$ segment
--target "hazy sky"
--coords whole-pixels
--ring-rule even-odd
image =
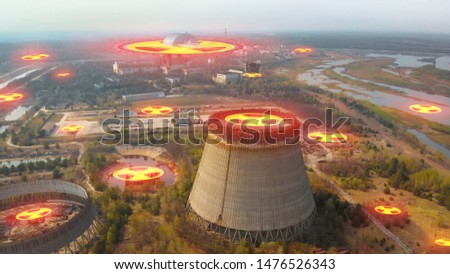
[[[1,7],[0,26],[0,33],[14,34],[41,32],[103,31],[114,32],[147,32],[188,31],[192,32],[207,31],[222,31],[227,27],[229,32],[254,31],[297,30],[301,31],[330,30],[355,31],[398,31],[450,33],[450,0],[444,0],[163,0],[74,0],[70,1],[58,0],[0,0]]]

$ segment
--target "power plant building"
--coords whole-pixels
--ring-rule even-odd
[[[244,109],[233,111],[225,111],[214,114],[210,117],[208,128],[210,129],[194,184],[188,202],[188,209],[199,226],[209,231],[215,231],[231,241],[237,242],[243,239],[253,243],[268,241],[286,241],[292,239],[307,229],[312,222],[315,210],[315,205],[299,143],[299,133],[300,123],[293,115],[272,110],[269,115],[266,110],[256,109]],[[252,138],[257,134],[260,138]]]

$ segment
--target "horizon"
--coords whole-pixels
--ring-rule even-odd
[[[155,1],[136,0],[124,7],[121,0],[101,0],[94,2],[83,0],[73,3],[69,6],[62,2],[53,0],[44,0],[32,3],[24,0],[19,0],[8,4],[9,12],[2,15],[0,19],[0,34],[21,39],[31,36],[53,33],[69,36],[93,33],[116,34],[132,34],[180,32],[222,33],[224,29],[228,29],[229,33],[292,32],[346,32],[438,34],[450,34],[450,21],[445,18],[450,12],[450,6],[443,0],[426,1],[422,0],[399,0],[394,2],[386,0],[369,0],[359,4],[349,0],[331,1],[326,0],[310,1],[281,0],[274,3],[268,0],[249,0],[244,3],[234,0],[223,2],[214,2],[199,0],[183,1],[179,0]]]

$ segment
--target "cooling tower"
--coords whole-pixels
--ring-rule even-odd
[[[253,243],[267,241],[290,240],[306,229],[312,221],[315,210],[315,205],[304,164],[299,142],[300,122],[292,115],[272,110],[254,109],[218,112],[212,115],[208,122],[208,137],[190,197],[188,203],[188,209],[198,224],[208,230],[214,231],[235,242],[245,239]]]

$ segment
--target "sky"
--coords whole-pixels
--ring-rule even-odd
[[[450,0],[220,0],[76,0],[72,1],[56,0],[0,0],[1,11],[0,22],[0,33],[18,36],[33,33],[61,32],[66,33],[83,32],[136,33],[156,33],[174,31],[193,32],[222,32],[226,27],[229,33],[252,31],[369,31],[425,33],[450,33]]]

